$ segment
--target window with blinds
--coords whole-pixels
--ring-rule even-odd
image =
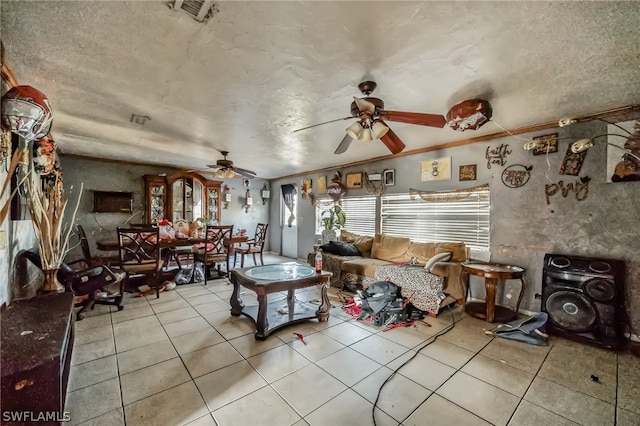
[[[376,231],[376,196],[365,196],[363,197],[349,197],[341,199],[341,206],[346,216],[345,229],[356,234],[373,236]],[[330,209],[332,205],[325,206],[316,206],[316,233],[320,235],[323,229],[321,220],[323,212]]]
[[[484,258],[488,256],[489,250],[490,222],[490,190],[471,192],[467,198],[449,200],[447,196],[452,194],[445,191],[435,196],[436,201],[424,201],[419,195],[399,194],[385,195],[381,197],[381,232],[392,235],[408,237],[417,242],[464,242],[471,250],[474,258]]]

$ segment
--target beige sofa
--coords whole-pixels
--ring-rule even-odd
[[[340,241],[352,243],[361,252],[362,256],[345,256],[323,252],[323,269],[333,273],[330,285],[352,291],[365,288],[373,282],[383,279],[376,271],[381,272],[379,267],[383,266],[386,274],[395,267],[404,268],[400,265],[412,263],[423,266],[437,254],[447,252],[451,254],[451,258],[445,262],[438,262],[431,269],[431,275],[423,268],[411,268],[412,274],[391,274],[392,281],[403,288],[403,296],[410,297],[405,292],[405,287],[414,291],[415,283],[401,281],[420,281],[435,285],[439,283],[441,306],[457,301],[462,303],[466,294],[466,276],[461,265],[468,259],[469,251],[464,243],[424,243],[412,242],[409,238],[397,237],[384,234],[377,234],[373,238],[342,231]],[[309,253],[309,263],[313,265],[313,253]],[[409,277],[419,275],[419,280],[413,280]],[[434,311],[432,302],[428,311]],[[415,299],[419,298],[413,292]],[[440,281],[435,277],[441,277]]]

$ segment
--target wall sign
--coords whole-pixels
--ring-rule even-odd
[[[533,155],[541,155],[558,152],[558,133],[554,133],[552,134],[544,135],[532,138],[533,140],[541,143],[537,146],[533,149]]]
[[[459,166],[459,181],[475,181],[477,178],[477,166],[478,165],[475,164],[471,165],[463,165]]]
[[[574,192],[576,200],[579,201],[586,199],[588,192],[588,185],[591,179],[591,178],[586,176],[581,178],[580,178],[574,183],[570,183],[565,186],[562,180],[554,184],[546,184],[545,187],[546,203],[550,205],[550,197],[554,195],[560,191],[563,197],[567,197],[570,192]]]
[[[579,173],[587,153],[587,150],[579,153],[573,153],[571,150],[571,144],[568,144],[566,152],[560,169],[559,174],[566,175],[570,175],[577,176]]]
[[[487,160],[487,168],[490,169],[492,164],[497,164],[503,167],[506,163],[506,156],[512,153],[512,151],[508,149],[508,144],[501,144],[498,148],[492,149],[488,145],[485,156]]]
[[[528,181],[530,177],[530,171],[532,170],[532,166],[526,166],[517,164],[506,167],[502,173],[502,181],[504,185],[510,188],[518,188],[524,186]]]

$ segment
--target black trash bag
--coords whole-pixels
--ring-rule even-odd
[[[407,304],[400,293],[400,289],[397,285],[390,281],[377,281],[370,285],[365,291],[359,292],[362,301],[361,312],[358,320],[367,320],[376,326],[388,325],[406,320],[408,317],[408,311]]]

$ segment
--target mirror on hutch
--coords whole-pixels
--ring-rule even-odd
[[[153,175],[145,175],[145,207],[146,223],[157,223],[165,218],[172,222],[181,219],[188,221],[204,218],[210,223],[221,220],[220,203],[221,186],[222,182],[207,180],[198,175],[192,174],[180,174],[169,177]]]

